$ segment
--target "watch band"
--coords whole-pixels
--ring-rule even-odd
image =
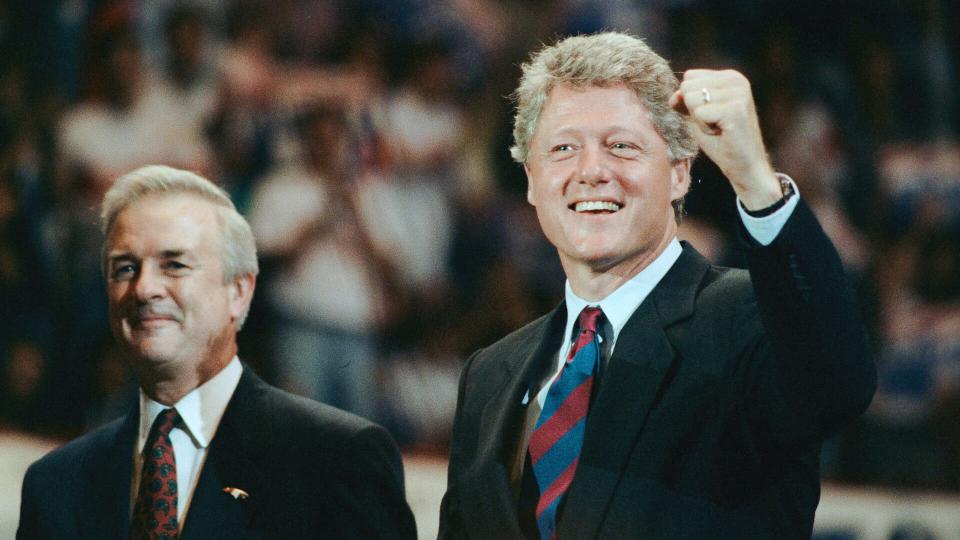
[[[750,217],[761,218],[771,215],[783,207],[796,193],[792,183],[786,175],[776,174],[777,178],[779,182],[783,196],[778,201],[767,207],[757,210],[750,210],[745,207],[742,208]]]

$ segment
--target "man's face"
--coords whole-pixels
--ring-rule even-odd
[[[634,92],[622,86],[577,88],[558,86],[548,95],[531,140],[530,155],[525,166],[528,178],[528,201],[535,206],[544,234],[556,248],[568,277],[581,271],[602,272],[621,267],[625,273],[634,273],[651,261],[675,234],[676,224],[671,201],[685,195],[689,182],[689,161],[671,162],[666,143],[651,123],[646,109]]]
[[[124,209],[117,217],[106,239],[106,268],[110,318],[112,330],[139,373],[164,374],[184,370],[204,371],[226,363],[235,353],[236,321],[249,303],[251,291],[245,291],[242,278],[225,283],[220,248],[220,228],[214,206],[189,194],[147,196]]]

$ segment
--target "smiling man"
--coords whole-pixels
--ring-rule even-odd
[[[112,330],[140,383],[140,397],[127,416],[54,451],[30,467],[24,481],[18,538],[333,538],[414,538],[416,525],[404,498],[403,473],[397,446],[382,428],[351,414],[283,392],[263,382],[237,358],[236,336],[250,308],[258,267],[252,233],[223,190],[195,174],[163,166],[147,166],[119,178],[105,196],[101,217],[106,240],[103,255]]]
[[[518,90],[512,155],[528,174],[528,196],[547,238],[555,246],[567,278],[565,299],[555,310],[471,356],[463,368],[453,432],[447,490],[441,507],[440,538],[809,538],[819,495],[818,453],[824,439],[867,406],[875,388],[875,373],[862,328],[836,252],[787,177],[776,173],[768,162],[748,81],[735,71],[690,70],[678,81],[667,63],[638,39],[618,32],[568,38],[537,52],[525,66]],[[737,194],[749,271],[715,267],[675,236],[690,181],[690,164],[700,148],[722,169]]]

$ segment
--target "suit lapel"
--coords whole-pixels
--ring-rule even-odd
[[[524,346],[501,358],[503,378],[498,383],[498,388],[487,402],[481,416],[478,446],[478,460],[470,469],[464,481],[470,488],[461,494],[466,522],[482,527],[469,532],[477,538],[522,537],[516,507],[510,483],[510,474],[518,439],[525,415],[526,407],[522,402],[525,395],[543,372],[544,365],[556,352],[565,319],[565,308],[562,304],[551,313],[544,317],[534,330],[532,338],[526,341]]]
[[[255,521],[259,509],[264,502],[257,497],[265,495],[264,480],[255,463],[255,458],[263,453],[265,447],[255,436],[258,430],[251,426],[259,422],[255,412],[264,410],[258,403],[260,399],[258,387],[265,384],[245,367],[239,383],[229,403],[211,444],[187,513],[181,537],[185,539],[198,538],[241,538]],[[226,488],[237,488],[249,495],[244,498],[236,498],[223,490]]]
[[[138,428],[138,406],[134,406],[131,412],[108,430],[104,435],[106,443],[100,451],[92,452],[86,456],[81,471],[89,491],[80,499],[78,513],[79,530],[85,532],[84,537],[124,539],[129,538],[131,480],[134,464],[135,441]]]
[[[589,417],[579,464],[565,504],[566,508],[577,510],[567,512],[559,525],[559,536],[570,538],[596,538],[601,523],[652,407],[665,389],[676,355],[665,330],[674,323],[691,315],[698,285],[709,264],[686,244],[682,255],[667,274],[633,314],[621,332]]]

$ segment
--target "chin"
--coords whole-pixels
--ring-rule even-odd
[[[179,348],[173,344],[167,343],[148,343],[141,342],[134,344],[130,344],[128,348],[130,355],[137,361],[149,365],[160,365],[174,361],[176,359]]]
[[[574,250],[572,253],[576,259],[592,266],[600,265],[600,266],[612,264],[624,259],[625,254],[611,246],[605,246],[595,243],[580,249]]]
[[[597,272],[604,272],[630,261],[638,261],[642,260],[647,250],[635,250],[627,251],[613,248],[607,249],[598,249],[594,249],[577,253],[576,259],[587,265]]]
[[[601,273],[606,272],[614,268],[624,260],[622,257],[612,256],[608,256],[606,257],[599,257],[592,259],[587,262],[594,272]]]

